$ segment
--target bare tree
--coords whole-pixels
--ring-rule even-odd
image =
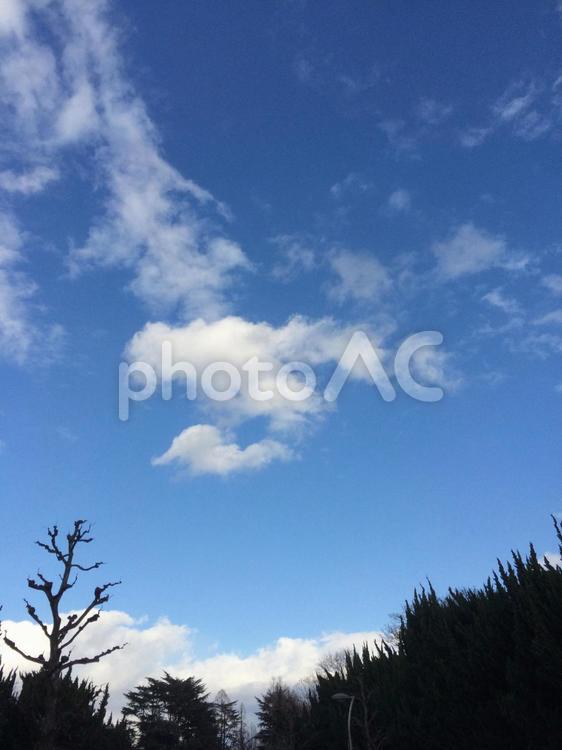
[[[56,525],[48,529],[49,542],[36,541],[36,544],[53,556],[61,566],[60,582],[57,586],[38,571],[36,579],[28,578],[27,583],[29,589],[43,593],[47,600],[52,624],[45,623],[34,606],[24,599],[28,615],[41,628],[48,642],[46,652],[36,656],[26,652],[4,633],[3,640],[7,646],[28,661],[38,666],[45,679],[45,704],[41,722],[41,738],[37,750],[55,750],[57,727],[58,689],[61,677],[68,670],[75,666],[96,663],[102,658],[122,648],[127,644],[114,646],[92,656],[72,658],[72,647],[83,630],[100,618],[100,608],[109,601],[108,590],[122,582],[109,582],[95,588],[89,604],[79,613],[72,613],[65,616],[61,614],[61,602],[65,593],[74,587],[78,579],[78,573],[96,570],[104,564],[99,561],[87,566],[78,563],[75,558],[78,545],[92,543],[91,526],[84,520],[76,520],[72,532],[66,534],[66,543],[60,546],[59,530]]]

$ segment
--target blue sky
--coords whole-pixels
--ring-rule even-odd
[[[0,334],[2,393],[0,428],[2,600],[6,616],[19,621],[25,578],[41,559],[30,543],[50,523],[85,517],[95,522],[97,557],[108,561],[108,576],[124,579],[111,607],[134,618],[193,629],[179,647],[203,659],[235,652],[243,657],[284,637],[298,643],[328,633],[352,634],[379,631],[427,576],[437,587],[478,585],[509,550],[533,540],[542,553],[554,547],[549,515],[562,512],[560,437],[562,405],[562,216],[560,155],[562,127],[562,10],[552,2],[439,3],[371,2],[111,3],[98,0],[8,0],[0,11],[0,115],[5,135],[0,150]],[[222,406],[184,400],[180,383],[171,401],[154,398],[132,406],[128,422],[118,420],[118,363],[138,358],[152,363],[156,346],[166,337],[199,362],[256,353],[276,361],[313,358],[322,386],[352,330],[368,330],[388,364],[401,341],[417,331],[439,330],[445,342],[415,364],[421,380],[446,392],[439,403],[419,403],[402,392],[389,404],[363,376],[349,381],[335,407],[278,404],[260,410],[245,399]],[[167,653],[145,667],[154,670],[173,659]]]

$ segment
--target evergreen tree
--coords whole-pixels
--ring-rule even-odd
[[[224,690],[220,690],[216,695],[214,703],[216,721],[217,725],[218,745],[219,750],[237,750],[239,741],[241,716],[239,711],[236,708],[236,701],[230,701],[228,695]]]
[[[58,698],[59,721],[54,739],[56,750],[132,750],[132,735],[123,720],[115,724],[107,715],[108,688],[100,689],[85,680],[79,680],[68,673],[60,680]],[[44,709],[45,693],[48,688],[45,676],[41,671],[24,675],[21,681],[21,690],[17,693],[15,673],[6,674],[0,668],[0,747],[4,750],[33,750],[41,741],[41,723]]]
[[[275,681],[262,697],[257,699],[259,707],[257,714],[259,722],[259,730],[257,736],[260,742],[260,746],[268,750],[296,750],[299,746],[299,734],[305,713],[305,708],[303,703],[292,690],[279,681]]]
[[[164,748],[172,748],[180,750],[218,750],[218,734],[214,706],[208,700],[208,696],[201,681],[191,677],[186,679],[174,678],[167,673],[160,679],[148,678],[146,685],[139,686],[125,695],[128,702],[123,711],[124,717],[134,717],[139,750],[160,750]]]
[[[516,551],[507,565],[502,564],[480,590],[450,590],[444,598],[439,598],[431,585],[415,593],[411,603],[407,603],[399,628],[395,631],[392,646],[384,644],[348,654],[343,668],[318,675],[302,746],[312,750],[336,750],[345,744],[344,728],[346,707],[333,702],[332,696],[340,691],[356,697],[352,723],[353,745],[358,750],[370,750],[381,747],[397,750],[552,750],[562,747],[562,568],[538,559],[533,546],[525,559]],[[555,519],[555,528],[562,555],[562,532]]]

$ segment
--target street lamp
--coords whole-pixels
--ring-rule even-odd
[[[347,722],[348,738],[348,750],[353,750],[351,728],[351,723],[352,711],[355,699],[355,697],[345,693],[336,693],[332,695],[332,699],[339,702],[349,702],[349,706]]]

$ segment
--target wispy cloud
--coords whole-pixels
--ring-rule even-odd
[[[315,268],[317,263],[316,256],[316,252],[309,237],[298,235],[278,235],[269,241],[277,247],[281,259],[276,262],[272,269],[272,276],[277,280],[286,283],[292,281],[301,273],[307,273],[311,271]]]
[[[420,120],[429,125],[438,125],[448,119],[452,114],[454,109],[451,104],[443,103],[431,98],[424,97],[419,102],[416,108],[416,113]]]
[[[558,274],[549,274],[544,276],[541,281],[543,285],[551,292],[556,295],[562,295],[562,275]]]
[[[219,224],[230,216],[227,208],[204,189],[178,172],[162,155],[158,135],[144,105],[127,76],[118,47],[117,33],[106,17],[106,4],[100,0],[57,0],[49,4],[36,6],[33,12],[8,12],[6,24],[12,30],[3,37],[4,54],[0,68],[0,94],[12,114],[9,130],[12,148],[34,153],[37,159],[61,160],[69,145],[89,144],[102,188],[104,208],[92,225],[85,242],[75,244],[69,257],[69,269],[74,276],[94,265],[123,267],[131,270],[130,289],[154,310],[178,310],[185,315],[201,313],[214,318],[227,309],[225,294],[238,272],[252,267],[239,245],[225,237]],[[4,174],[5,187],[30,192],[55,174],[56,166],[47,166],[52,172],[36,171],[24,178],[9,172]],[[41,31],[47,28],[53,32],[50,37]]]
[[[521,308],[519,304],[515,299],[507,297],[504,293],[502,289],[498,287],[485,294],[482,298],[482,300],[504,312],[509,315],[517,315],[521,314]]]
[[[385,266],[376,258],[370,255],[357,253],[347,250],[336,250],[329,255],[329,263],[335,279],[326,286],[328,296],[340,305],[350,300],[362,303],[378,303],[382,298],[392,287],[391,275]]]
[[[0,189],[10,193],[20,193],[26,195],[31,195],[42,191],[51,183],[59,178],[59,170],[54,168],[37,166],[26,172],[21,172],[17,173],[10,170],[0,171]]]
[[[401,188],[392,192],[389,197],[384,208],[386,213],[389,215],[395,215],[408,213],[411,211],[412,205],[411,195],[408,190]]]
[[[336,200],[340,200],[349,194],[358,193],[364,193],[372,187],[370,183],[358,174],[354,172],[350,172],[344,179],[333,184],[330,189],[331,196]]]
[[[505,238],[500,235],[493,235],[469,222],[460,226],[451,233],[447,239],[433,243],[432,249],[437,261],[437,271],[444,279],[453,280],[466,275],[478,273],[495,268],[502,268],[510,270],[518,270],[523,268],[530,262],[526,255],[517,255],[509,251]]]
[[[538,325],[548,325],[552,324],[557,325],[562,325],[562,309],[556,309],[544,315],[536,320],[535,323]]]
[[[483,124],[466,128],[461,131],[459,136],[461,145],[472,148],[482,145],[488,138],[501,129],[508,129],[514,137],[527,141],[534,141],[550,133],[560,117],[560,102],[555,92],[556,84],[550,87],[540,84],[534,79],[523,79],[512,82],[490,108],[490,114]]]
[[[37,315],[33,305],[33,298],[38,288],[25,271],[24,241],[25,237],[14,218],[7,213],[0,213],[0,349],[2,357],[18,364],[23,364],[28,358],[35,346],[40,346],[42,361],[47,361],[55,352],[63,336],[63,328],[57,325],[44,325]]]

